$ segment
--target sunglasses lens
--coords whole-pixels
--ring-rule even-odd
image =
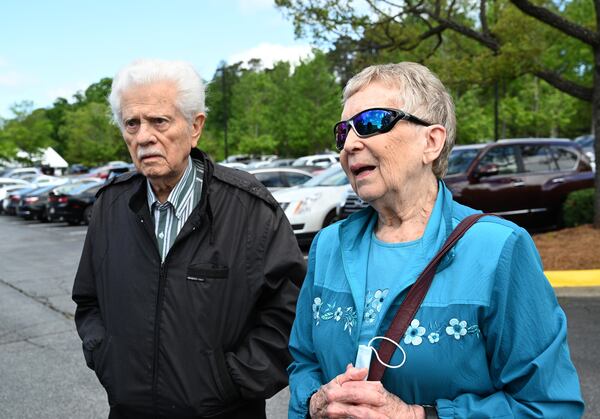
[[[380,132],[385,129],[393,122],[396,115],[393,111],[382,109],[372,109],[360,113],[352,118],[354,126],[358,134],[363,135],[371,135]]]
[[[338,150],[342,150],[350,128],[350,124],[346,121],[342,121],[335,125],[334,129],[336,142],[336,146]]]

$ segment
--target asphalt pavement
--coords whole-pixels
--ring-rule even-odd
[[[43,224],[0,215],[0,419],[49,418],[106,418],[108,413],[106,395],[92,371],[86,367],[73,321],[74,303],[69,298],[86,231],[85,226],[73,227],[63,223]],[[600,360],[597,349],[600,345],[600,291],[596,289],[571,289],[558,291],[560,301],[567,314],[571,355],[579,373],[583,392],[587,407],[585,418],[600,418]],[[289,393],[286,389],[267,402],[267,416],[276,419],[287,417],[287,404]]]

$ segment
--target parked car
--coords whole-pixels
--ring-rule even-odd
[[[293,168],[262,168],[260,169],[248,170],[252,174],[272,192],[283,188],[287,188],[300,185],[313,178],[312,174],[306,171]]]
[[[77,225],[83,222],[88,225],[92,215],[93,205],[96,199],[96,194],[103,184],[88,184],[67,193],[50,194],[48,205],[48,217],[50,221],[65,221],[72,225]]]
[[[106,180],[120,174],[135,170],[135,166],[130,163],[116,161],[109,164],[91,169],[85,176],[90,177],[94,177],[104,179]]]
[[[7,186],[20,185],[26,186],[30,183],[26,181],[21,179],[16,178],[0,177],[0,188],[3,188]]]
[[[292,167],[305,166],[318,166],[323,168],[327,168],[335,163],[339,162],[339,154],[322,154],[305,156],[297,158],[292,164]]]
[[[577,144],[569,140],[537,138],[504,140],[492,143],[456,146],[449,157],[448,172],[444,180],[458,202],[483,211],[496,213],[525,227],[532,229],[545,228],[560,224],[562,220],[561,210],[562,204],[571,191],[594,187],[594,174],[588,161]],[[344,218],[368,205],[357,196],[353,191],[349,191],[338,211],[339,218]]]
[[[526,139],[503,140],[481,146],[465,170],[447,175],[444,180],[458,202],[486,212],[493,212],[528,228],[543,228],[562,224],[562,205],[568,194],[579,189],[594,187],[594,174],[589,162],[578,145],[570,140],[530,138]]]
[[[31,220],[36,219],[44,222],[48,220],[47,213],[48,194],[57,185],[45,185],[36,188],[26,193],[21,194],[19,201],[16,207],[16,215],[17,215],[27,220]]]
[[[293,165],[291,164],[297,159],[289,158],[278,158],[280,159],[275,159],[270,161],[266,166],[263,166],[266,168],[285,167]]]
[[[458,145],[453,148],[449,157],[448,164],[447,176],[466,172],[469,166],[483,147],[485,147],[485,144],[473,144],[471,145]],[[338,219],[342,219],[346,218],[351,214],[369,206],[369,204],[361,199],[351,188],[342,199],[337,208]]]
[[[17,207],[21,199],[21,196],[39,188],[39,186],[35,185],[30,185],[22,188],[15,189],[8,193],[2,204],[3,212],[9,215],[16,215]]]
[[[4,177],[22,179],[27,176],[31,175],[35,176],[43,174],[40,168],[34,167],[28,167],[24,168],[14,168],[8,169],[1,175]]]
[[[339,163],[337,163],[302,185],[295,187],[276,191],[272,194],[284,211],[294,231],[299,243],[304,244],[309,243],[318,231],[336,220],[336,207],[350,186],[347,178]]]
[[[0,188],[0,213],[5,213],[5,205],[8,205],[9,198],[9,194],[14,191],[15,191],[29,187],[32,187],[32,185],[26,182],[23,184],[19,183],[17,184],[5,185]],[[11,180],[17,180],[21,183],[23,181],[16,179]]]
[[[591,135],[586,135],[575,138],[574,141],[581,147],[583,151],[590,160],[590,163],[593,169],[596,170],[595,150],[594,146],[595,142],[595,136],[590,134]]]

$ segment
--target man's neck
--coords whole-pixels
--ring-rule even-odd
[[[188,167],[187,164],[183,171],[176,176],[170,177],[152,178],[148,178],[148,180],[156,197],[161,204],[165,202],[168,198],[171,192],[182,178],[186,171]]]

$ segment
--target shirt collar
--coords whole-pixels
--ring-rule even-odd
[[[182,177],[175,186],[164,203],[160,203],[152,189],[152,187],[149,180],[147,178],[147,200],[150,211],[152,212],[154,205],[160,206],[168,203],[168,204],[172,205],[175,210],[175,215],[179,218],[185,202],[188,198],[193,189],[195,176],[191,174],[194,170],[194,165],[190,156],[188,156],[187,166]]]

